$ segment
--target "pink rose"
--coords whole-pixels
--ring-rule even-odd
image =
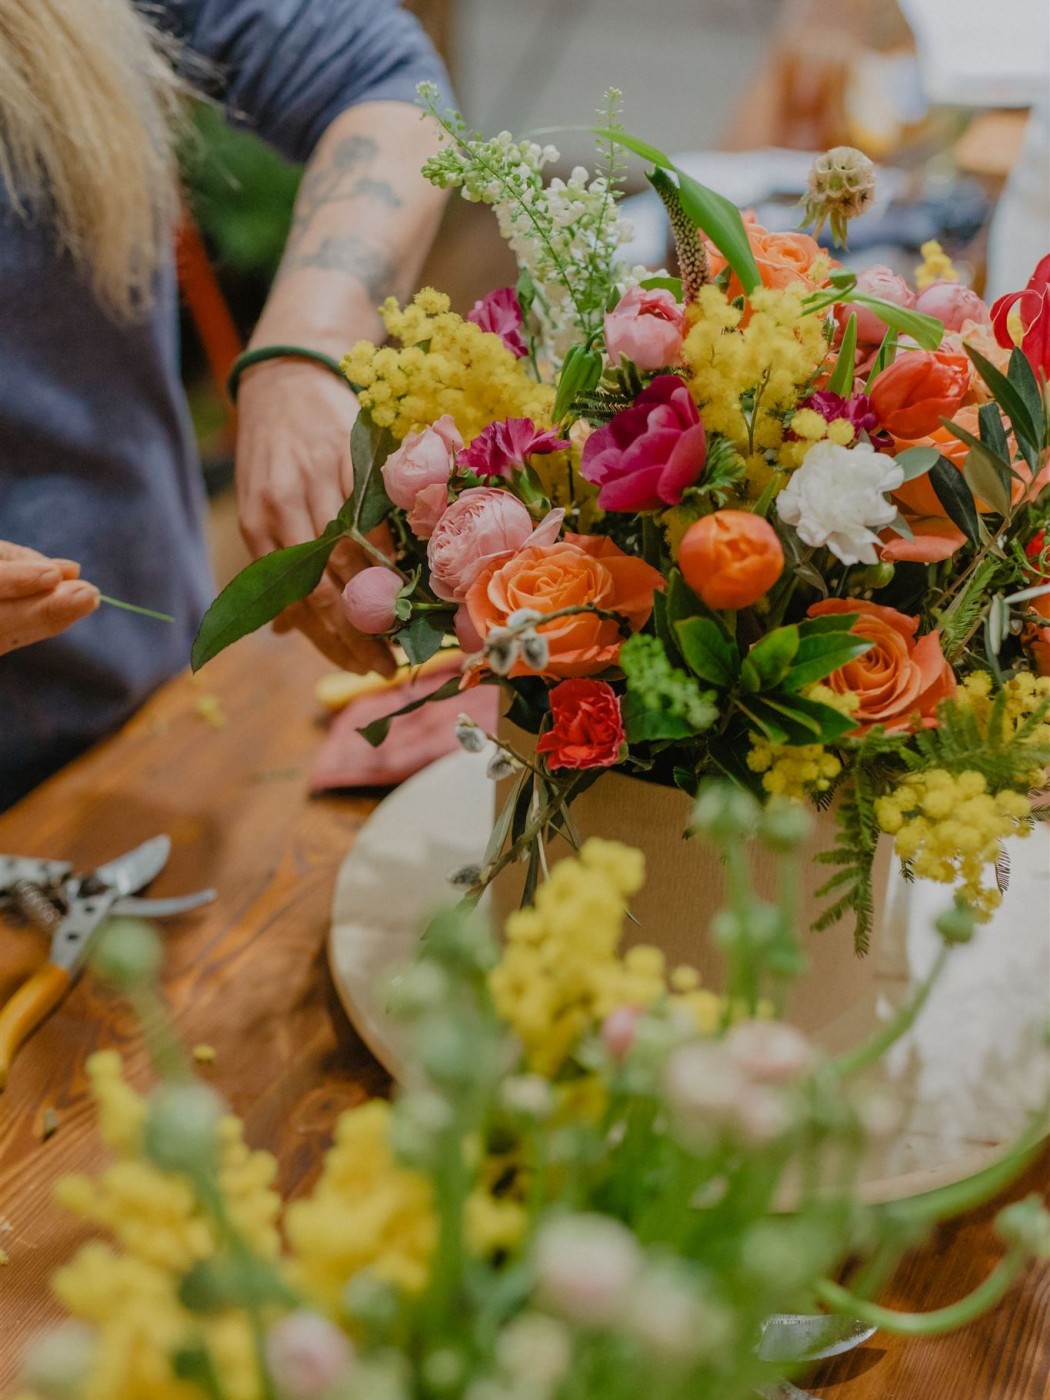
[[[580,467],[584,478],[600,487],[598,503],[602,510],[628,512],[654,510],[680,503],[684,490],[701,476],[706,460],[706,435],[696,406],[682,380],[673,374],[657,377],[640,393],[631,407],[616,414],[609,423],[595,431],[586,442]]]
[[[467,489],[446,508],[428,544],[431,587],[438,597],[451,602],[462,602],[475,579],[491,564],[515,553],[527,545],[548,545],[556,541],[564,515],[562,510],[551,511],[537,528],[522,502],[508,491],[494,488],[480,487]]]
[[[991,328],[991,318],[987,307],[981,298],[971,289],[953,281],[936,281],[918,293],[914,306],[915,310],[940,320],[948,331],[961,331],[965,322],[972,322]]]
[[[339,1382],[347,1382],[354,1368],[356,1353],[352,1343],[331,1321],[316,1313],[303,1310],[282,1317],[269,1330],[266,1340],[266,1357],[274,1381],[285,1400],[323,1400],[324,1395],[330,1395]]]
[[[646,290],[636,286],[627,290],[614,309],[606,314],[604,323],[606,348],[611,363],[616,367],[623,356],[644,370],[655,370],[679,363],[685,329],[685,312],[668,290],[659,288]]]
[[[395,604],[402,585],[401,577],[389,569],[379,566],[366,568],[350,579],[343,591],[342,598],[344,613],[351,626],[363,633],[373,635],[388,632],[396,623]]]
[[[903,278],[884,265],[876,265],[860,272],[857,277],[856,291],[873,296],[907,309],[914,308],[916,297]],[[885,336],[888,328],[872,309],[863,305],[842,303],[835,306],[835,315],[841,330],[845,329],[851,314],[857,317],[857,343],[860,347],[880,345]]]
[[[487,332],[497,335],[507,349],[519,359],[528,354],[526,341],[522,333],[524,320],[514,287],[504,287],[491,292],[474,304],[466,319]]]
[[[480,653],[483,649],[484,643],[470,616],[468,608],[465,604],[461,604],[455,614],[453,621],[454,630],[461,649],[468,654]]]
[[[403,510],[409,510],[414,506],[418,492],[434,484],[446,487],[452,471],[452,452],[463,447],[463,440],[451,416],[446,414],[420,433],[408,435],[381,467],[385,489],[392,502]]]
[[[417,495],[413,505],[407,516],[407,522],[410,529],[417,538],[426,540],[431,537],[438,522],[448,503],[448,486],[444,483],[437,482],[423,488]]]
[[[525,467],[528,456],[534,454],[545,454],[568,449],[571,445],[568,441],[560,440],[553,429],[539,430],[530,418],[509,418],[491,423],[457,456],[457,465],[482,477],[509,479],[514,470]]]

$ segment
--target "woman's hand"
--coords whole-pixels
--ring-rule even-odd
[[[79,565],[71,560],[49,558],[32,549],[0,540],[0,655],[60,633],[99,606],[100,596],[97,588],[79,578]]]
[[[349,438],[357,412],[357,401],[348,388],[324,367],[288,359],[265,362],[245,372],[238,397],[237,490],[242,533],[254,556],[317,537],[337,514],[354,487]],[[358,633],[345,620],[340,595],[347,581],[371,561],[349,540],[337,545],[321,583],[307,599],[286,609],[274,625],[279,632],[299,627],[332,663],[351,671],[393,673],[394,665],[389,647],[381,640]]]

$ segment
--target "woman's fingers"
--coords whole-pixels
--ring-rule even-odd
[[[59,581],[50,591],[23,597],[0,597],[0,654],[55,636],[96,609],[100,601],[99,590],[92,585],[75,579]]]
[[[79,565],[70,560],[47,557],[30,548],[0,539],[0,599],[28,597],[51,589],[64,579],[73,579],[79,576]]]

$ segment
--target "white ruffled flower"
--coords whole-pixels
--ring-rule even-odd
[[[778,514],[787,523],[795,527],[801,540],[809,546],[827,546],[843,564],[877,564],[877,530],[893,523],[898,509],[886,496],[904,482],[904,472],[894,459],[877,452],[868,442],[849,448],[824,440],[813,445],[777,499]]]

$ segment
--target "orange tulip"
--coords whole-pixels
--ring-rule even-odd
[[[764,518],[748,511],[727,509],[718,511],[695,522],[688,528],[681,543],[678,562],[686,582],[708,607],[716,610],[745,608],[759,600],[780,577],[784,566],[783,548],[773,528]]]
[[[878,375],[869,394],[871,406],[883,427],[896,437],[913,440],[934,432],[941,427],[941,417],[953,417],[968,391],[970,379],[968,358],[944,351],[902,350],[892,363]]]

